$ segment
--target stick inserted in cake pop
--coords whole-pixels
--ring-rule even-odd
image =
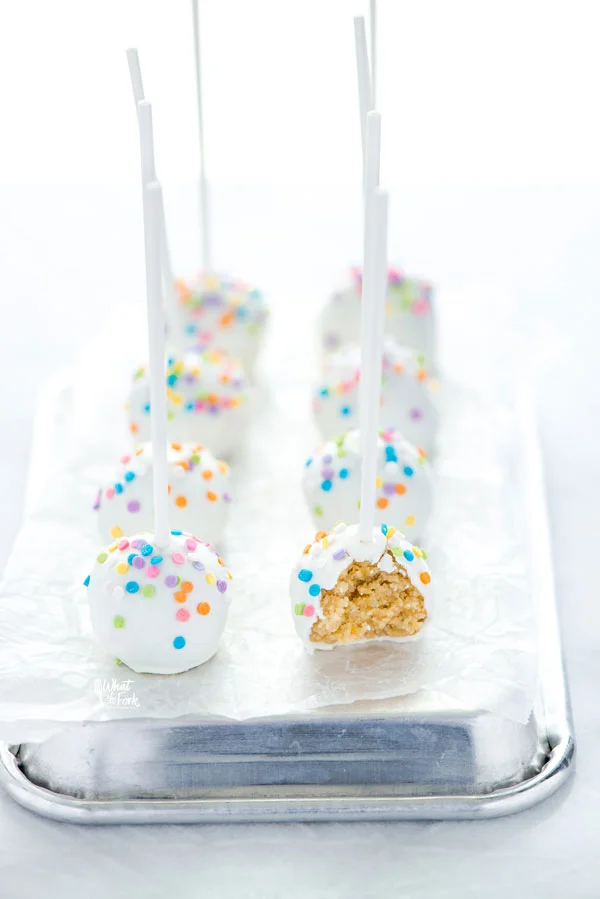
[[[202,83],[200,35],[198,0],[192,0],[195,73],[197,110],[197,118],[200,164],[200,207],[202,251],[202,263],[204,271],[208,272],[212,270],[211,247],[209,228],[209,190],[206,169],[205,144],[205,138],[203,120]]]
[[[370,20],[369,24],[370,44],[371,79],[372,91],[372,98],[373,106],[376,107],[376,77],[377,69],[376,65],[377,55],[377,4],[376,0],[370,0]]]
[[[164,206],[164,201],[161,191],[160,242],[160,254],[163,286],[171,315],[176,319],[179,313],[179,307],[169,245]],[[126,54],[137,117],[139,103],[145,102],[145,96],[138,52],[136,48],[128,48]],[[142,160],[142,190],[145,184],[157,179],[153,148]]]
[[[364,16],[356,16],[354,22],[355,48],[357,71],[359,106],[361,136],[363,156],[363,165],[366,158],[367,120],[367,114],[374,108],[373,93],[366,38],[365,21]]]
[[[381,389],[381,371],[383,348],[383,310],[387,280],[387,223],[388,193],[376,188],[366,199],[366,220],[363,295],[363,303],[366,307],[369,323],[361,338],[361,376],[360,421],[362,452],[361,501],[359,524],[359,536],[362,543],[372,541],[375,515],[378,432],[379,408]]]

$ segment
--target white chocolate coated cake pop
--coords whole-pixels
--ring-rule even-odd
[[[168,448],[168,470],[169,518],[175,527],[190,533],[201,533],[212,543],[219,543],[228,518],[231,501],[229,467],[225,462],[218,460],[202,445],[187,443],[169,443]],[[94,508],[98,510],[98,522],[101,538],[105,542],[121,538],[127,534],[151,530],[154,522],[153,481],[153,456],[151,444],[144,444],[132,453],[123,457],[113,479],[98,494]]]
[[[189,534],[173,529],[168,546],[157,548],[152,533],[141,533],[113,543],[99,553],[92,571],[86,582],[94,632],[109,653],[138,673],[171,674],[185,671],[204,663],[214,655],[226,622],[232,577],[214,548]]]
[[[382,366],[382,378],[379,426],[384,429],[390,427],[398,429],[409,442],[428,453],[432,451],[438,422],[438,415],[434,400],[437,384],[428,375],[414,351],[400,346],[390,338],[386,338]],[[360,347],[348,346],[328,358],[322,382],[314,393],[313,407],[317,423],[324,438],[329,439],[358,426],[359,420]]]
[[[389,269],[385,317],[385,333],[393,337],[401,344],[415,350],[417,354],[423,356],[422,364],[433,370],[435,365],[435,334],[432,285],[427,282],[405,277],[398,269]],[[320,321],[321,346],[325,353],[335,352],[344,346],[358,341],[360,332],[362,281],[361,269],[351,269],[351,282],[347,287],[334,293],[323,310]]]
[[[179,307],[177,321],[172,323],[171,332],[175,345],[184,351],[192,347],[213,348],[240,360],[249,375],[254,371],[256,361],[263,339],[268,317],[268,307],[260,291],[242,282],[228,277],[211,274],[200,274],[194,281],[188,282],[179,279],[175,282],[178,295]]]
[[[359,526],[339,524],[328,534],[322,531],[317,534],[313,543],[307,546],[292,572],[290,586],[293,620],[297,632],[309,652],[319,649],[327,650],[342,645],[389,641],[396,642],[412,641],[420,637],[431,608],[432,598],[431,578],[424,551],[408,542],[399,531],[384,524],[373,529],[372,541],[362,542],[359,535]]]
[[[396,522],[410,541],[420,542],[431,511],[433,487],[431,468],[423,451],[415,448],[396,430],[391,428],[379,432],[377,444],[377,473],[375,503],[375,523],[380,524],[390,521]],[[338,438],[327,441],[307,460],[302,479],[304,494],[315,525],[327,531],[340,522],[355,522],[359,516],[361,485],[361,442],[360,431],[355,429]]]
[[[189,352],[180,357],[170,356],[166,367],[167,433],[170,441],[200,443],[208,447],[218,457],[229,457],[239,445],[249,419],[249,393],[247,381],[241,365],[230,357],[216,351],[208,351],[201,353]],[[136,371],[128,405],[130,428],[136,445],[150,440],[150,384],[147,367],[141,367]]]

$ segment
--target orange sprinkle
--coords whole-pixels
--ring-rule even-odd
[[[130,425],[130,431],[135,434],[136,433],[137,433],[139,429],[137,424],[134,422],[133,421]]]
[[[168,485],[168,493],[170,496],[172,488],[171,485]]]
[[[180,603],[181,603],[185,602],[187,598],[187,594],[181,590],[178,590],[174,595],[175,600]]]
[[[320,530],[316,533],[315,538],[315,542],[317,542],[323,539],[327,536],[326,532],[322,530]]]
[[[197,612],[201,615],[209,615],[211,607],[209,603],[205,602],[202,602],[197,605]]]
[[[431,580],[430,574],[425,571],[420,574],[420,579],[423,584],[429,584]]]
[[[172,449],[176,451],[181,451],[181,443],[177,442],[172,442],[171,445]]]
[[[202,477],[206,480],[210,480],[213,476],[213,471],[208,469],[202,472]]]
[[[220,473],[225,474],[229,471],[229,467],[225,462],[219,461],[218,466]]]
[[[388,504],[388,499],[385,497],[380,497],[377,501],[377,507],[381,509],[383,509],[387,508]]]
[[[233,318],[233,312],[230,310],[224,314],[221,318],[219,322],[219,326],[225,328],[232,324]]]
[[[137,456],[141,455],[144,451],[144,450],[143,446],[135,451],[136,456]]]
[[[225,567],[225,564],[222,558],[219,557],[218,559],[218,563],[222,566]]]
[[[403,365],[399,363],[394,363],[393,368],[394,372],[400,374],[404,373],[404,367]]]
[[[426,371],[424,369],[420,369],[417,373],[417,380],[421,381],[425,381],[427,377]]]
[[[188,581],[184,581],[181,585],[181,591],[186,594],[190,593],[193,591],[194,587],[192,582]]]
[[[176,505],[181,508],[185,508],[187,506],[187,502],[188,502],[186,497],[182,495],[176,497],[175,502]]]
[[[303,554],[308,554],[311,548],[311,544],[307,544],[309,545],[306,545],[303,551]]]
[[[213,502],[217,500],[217,494],[213,491],[208,490],[210,491],[207,491],[206,496],[209,501]]]
[[[209,394],[207,397],[207,402],[211,405],[217,405],[218,403],[218,396],[213,394]]]
[[[191,295],[192,295],[191,291],[183,279],[175,279],[175,284],[178,294],[179,298],[184,302],[190,299]]]
[[[397,483],[395,486],[395,490],[397,494],[402,495],[406,493],[406,486],[402,483]]]

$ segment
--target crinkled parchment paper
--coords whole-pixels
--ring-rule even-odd
[[[437,588],[434,615],[423,639],[415,643],[349,648],[308,656],[294,633],[289,607],[288,580],[292,564],[314,532],[299,488],[303,463],[319,440],[311,418],[310,393],[317,365],[311,352],[313,318],[295,315],[293,306],[275,309],[253,398],[254,415],[247,442],[234,463],[234,505],[222,552],[235,576],[235,590],[226,631],[216,656],[202,667],[178,676],[137,675],[110,659],[92,637],[82,582],[100,545],[92,505],[96,490],[129,445],[123,409],[131,372],[144,357],[145,321],[143,311],[120,312],[82,354],[77,368],[59,384],[50,385],[40,403],[25,519],[0,588],[0,738],[13,742],[40,738],[66,722],[127,717],[223,716],[238,719],[305,712],[327,706],[434,691],[461,708],[488,710],[525,722],[532,706],[536,680],[534,625],[524,526],[527,516],[520,484],[520,434],[512,403],[482,375],[489,353],[476,362],[474,347],[483,344],[458,326],[443,344],[446,355],[459,357],[458,379],[446,381],[440,395],[442,418],[439,453],[435,463],[437,486],[435,511],[426,543]],[[478,388],[471,383],[478,371]]]

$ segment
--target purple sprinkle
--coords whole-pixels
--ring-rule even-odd
[[[190,384],[194,383],[195,379],[195,375],[191,373],[189,373],[185,375],[184,379],[186,383]]]
[[[146,541],[141,538],[137,538],[139,539],[134,540],[131,545],[135,548],[137,549],[141,549],[146,545]]]
[[[202,297],[202,301],[203,305],[208,306],[218,306],[222,305],[223,300],[220,294],[216,293],[205,293]]]
[[[383,485],[383,491],[385,495],[390,496],[395,494],[395,484],[391,483],[388,483]]]
[[[177,582],[177,576],[173,575],[168,575],[165,579],[165,585],[168,587],[172,587],[176,586]]]
[[[135,500],[130,500],[127,505],[127,508],[129,512],[134,513],[138,512],[140,508],[140,504],[139,501]]]
[[[98,490],[97,496],[93,506],[93,510],[98,510],[100,507],[101,503],[102,489]]]
[[[414,408],[410,412],[410,418],[416,421],[421,419],[423,414],[419,409]]]
[[[217,406],[216,406],[213,405],[208,408],[209,413],[214,415],[218,413],[218,411],[219,411]]]
[[[220,593],[225,593],[227,590],[227,585],[226,581],[222,580],[217,580],[216,585]]]
[[[336,560],[340,560],[344,559],[346,555],[346,551],[343,549],[338,549],[333,555],[333,559]]]
[[[205,570],[205,567],[202,562],[198,561],[194,561],[192,564],[195,569],[199,571],[201,571]]]
[[[323,480],[332,480],[335,476],[335,470],[331,468],[326,468],[322,470],[321,475]]]
[[[226,492],[225,491],[222,495],[222,497],[223,501],[228,503],[233,501],[230,495]]]
[[[133,566],[137,569],[143,569],[145,566],[145,560],[140,556],[136,556],[133,560]]]
[[[322,460],[323,464],[327,465],[332,462],[333,456],[330,454],[326,454],[323,458]]]
[[[338,336],[333,333],[327,333],[325,336],[325,344],[330,347],[336,347],[339,342]]]

